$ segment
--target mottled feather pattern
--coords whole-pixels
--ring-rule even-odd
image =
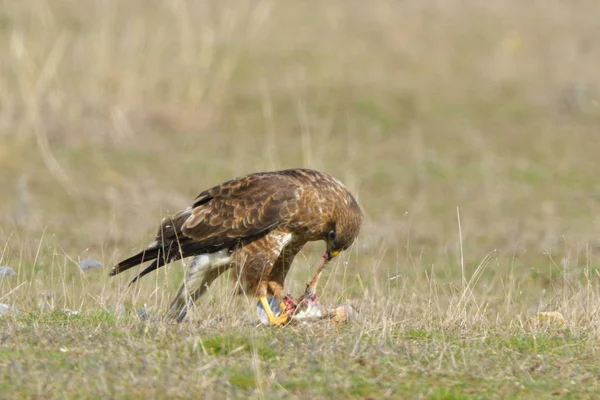
[[[242,289],[257,295],[272,294],[279,298],[283,295],[283,282],[295,256],[308,241],[325,240],[331,230],[337,231],[337,239],[340,251],[350,246],[359,232],[363,217],[356,200],[338,180],[321,172],[304,169],[293,169],[281,171],[257,173],[230,180],[200,193],[191,206],[163,220],[158,230],[155,242],[142,252],[123,261],[113,268],[111,275],[117,274],[145,261],[155,260],[136,279],[174,260],[195,255],[226,251],[231,254],[231,265],[234,269],[234,277]]]
[[[239,178],[214,187],[198,196],[203,199],[210,195],[210,200],[194,208],[191,215],[184,225],[182,230],[185,235],[199,241],[220,237],[224,240],[231,238],[238,238],[257,235],[276,226],[287,218],[295,207],[291,202],[296,200],[287,196],[288,190],[293,190],[296,186],[285,181],[274,179],[267,179],[261,175],[252,175],[245,178]]]

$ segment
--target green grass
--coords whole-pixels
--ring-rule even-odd
[[[600,187],[598,172],[600,106],[598,6],[593,2],[561,3],[504,1],[484,4],[451,0],[440,3],[344,0],[296,2],[249,1],[194,2],[35,1],[2,3],[0,11],[0,183],[0,265],[12,266],[18,274],[0,281],[0,303],[18,308],[20,314],[0,316],[0,398],[411,398],[444,399],[545,398],[597,398],[600,285]],[[327,322],[274,329],[257,326],[256,299],[233,295],[228,277],[219,278],[183,324],[173,326],[161,319],[186,270],[183,262],[168,265],[127,290],[133,271],[111,279],[106,274],[112,265],[149,244],[160,219],[188,205],[200,191],[227,179],[254,171],[302,166],[320,169],[339,177],[358,198],[367,218],[358,243],[327,269],[320,290],[324,304],[351,303],[361,318],[340,327]],[[300,295],[318,263],[324,244],[309,244],[297,258],[286,283],[288,293]],[[91,256],[106,267],[81,274],[78,261]],[[536,318],[538,312],[558,312],[564,320]],[[146,320],[137,316],[140,308],[149,314]]]
[[[594,341],[589,338],[544,329],[527,335],[503,331],[494,332],[471,329],[465,331],[404,333],[402,329],[394,329],[390,337],[382,338],[380,331],[358,335],[359,327],[350,326],[340,329],[323,324],[307,328],[291,327],[277,331],[240,325],[199,330],[196,323],[153,329],[149,325],[127,317],[116,323],[102,322],[92,328],[84,323],[68,325],[58,318],[48,321],[38,331],[29,330],[32,321],[20,318],[10,323],[11,334],[4,338],[1,354],[4,365],[3,390],[34,394],[35,390],[25,381],[48,373],[54,378],[48,386],[50,393],[76,396],[81,394],[120,396],[129,393],[178,394],[185,397],[208,390],[212,395],[243,397],[263,391],[264,397],[291,396],[333,396],[341,398],[421,395],[430,398],[482,398],[515,396],[525,398],[548,394],[593,397],[596,392],[594,381],[599,367],[593,356]],[[81,320],[95,320],[95,316],[83,316]],[[126,392],[114,392],[115,387],[126,388]]]

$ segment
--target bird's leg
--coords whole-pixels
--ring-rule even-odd
[[[282,326],[288,322],[289,318],[287,314],[283,313],[278,316],[275,316],[269,304],[269,302],[266,296],[260,296],[259,299],[268,318],[271,325],[278,326]]]
[[[270,306],[266,296],[260,296],[259,298],[271,325],[275,325],[279,326],[283,325],[289,321],[291,316],[296,312],[301,303],[306,302],[316,302],[316,291],[318,283],[325,267],[330,260],[328,253],[323,256],[323,261],[316,271],[314,276],[307,286],[303,295],[296,300],[286,295],[280,303],[281,312],[279,316],[275,316]]]
[[[324,270],[329,261],[328,255],[326,253],[323,257],[323,261],[315,273],[315,275],[311,281],[308,286],[315,295],[316,293],[317,285]]]
[[[281,299],[279,303],[279,307],[281,311],[279,315],[287,314],[288,316],[292,314],[296,308],[296,304],[292,298],[288,295],[284,295],[284,290],[283,283],[278,279],[271,279],[268,283],[268,287],[273,293],[274,299]]]
[[[167,315],[169,319],[174,320],[178,322],[182,322],[186,315],[189,307],[191,305],[206,292],[210,284],[223,272],[229,267],[224,267],[205,265],[201,261],[197,262],[195,258],[188,272],[188,273],[171,304]]]
[[[325,267],[329,261],[329,257],[326,253],[323,257],[323,260],[309,284],[307,286],[303,295],[298,299],[297,304],[304,300],[311,300],[316,299],[316,291],[319,280]]]
[[[284,288],[282,283],[275,277],[271,276],[269,281],[267,285],[268,285],[268,289],[272,292],[275,299],[280,299],[279,306],[280,310],[284,313],[288,307],[284,293]]]

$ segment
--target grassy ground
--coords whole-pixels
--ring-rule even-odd
[[[186,397],[315,398],[598,398],[600,319],[600,185],[597,178],[600,149],[600,29],[597,2],[521,1],[466,2],[455,0],[433,2],[283,1],[13,1],[0,1],[0,230],[0,265],[12,266],[18,274],[0,280],[0,303],[20,309],[20,314],[0,316],[0,398],[182,398]],[[339,327],[328,322],[275,329],[256,326],[256,300],[233,295],[227,278],[218,280],[184,324],[172,326],[159,321],[186,267],[180,262],[149,276],[129,291],[125,287],[132,274],[108,279],[108,267],[149,243],[159,219],[189,204],[199,191],[223,180],[254,171],[298,166],[311,167],[335,174],[356,193],[368,219],[358,243],[331,266],[320,289],[323,304],[352,303],[361,319]],[[298,257],[286,284],[290,293],[299,295],[319,260],[324,244],[313,244]],[[90,256],[106,266],[81,274],[77,262]],[[563,318],[536,318],[540,312],[559,312]],[[152,317],[141,320],[135,312],[143,307]]]

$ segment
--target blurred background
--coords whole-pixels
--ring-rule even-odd
[[[426,288],[432,273],[442,282],[460,285],[485,260],[482,293],[500,293],[509,279],[517,287],[527,287],[536,305],[540,292],[569,277],[595,276],[599,264],[600,192],[598,157],[600,153],[600,10],[597,1],[394,1],[231,1],[0,0],[0,263],[17,269],[22,281],[60,266],[63,272],[79,259],[92,257],[107,265],[96,277],[105,286],[108,267],[149,243],[161,218],[186,206],[202,189],[250,172],[305,166],[334,174],[356,194],[368,220],[343,276],[367,278],[365,285],[394,284]],[[323,244],[309,246],[299,265],[314,266]],[[293,276],[308,277],[311,269],[295,267]],[[349,287],[343,296],[354,296]]]

